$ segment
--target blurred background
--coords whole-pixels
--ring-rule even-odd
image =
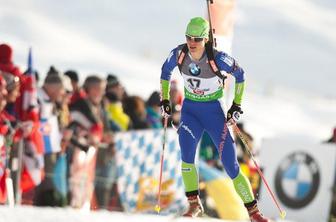
[[[336,57],[336,2],[331,0],[214,0],[218,7],[223,7],[222,15],[216,15],[213,22],[218,25],[217,46],[232,55],[245,70],[247,83],[243,106],[244,113],[240,125],[253,141],[253,152],[265,171],[265,175],[283,206],[289,214],[287,218],[296,221],[307,221],[318,218],[322,221],[332,220],[331,214],[336,211],[331,199],[335,192],[336,92],[335,88],[336,76],[333,67]],[[40,0],[18,1],[0,0],[0,44],[8,44],[13,52],[13,63],[23,72],[38,72],[39,79],[36,88],[45,85],[47,77],[54,70],[66,86],[62,76],[70,70],[76,71],[80,86],[86,83],[88,77],[94,76],[107,82],[105,95],[102,99],[112,131],[110,137],[91,143],[95,138],[88,138],[88,144],[103,147],[92,154],[105,167],[91,167],[91,171],[95,171],[91,182],[101,178],[117,177],[108,183],[120,185],[109,188],[120,195],[114,204],[119,210],[132,211],[134,206],[129,202],[128,190],[116,191],[126,182],[119,180],[122,166],[127,161],[123,150],[129,147],[125,141],[139,141],[144,135],[146,148],[150,140],[157,141],[154,150],[161,152],[160,122],[143,124],[139,120],[148,120],[148,106],[158,104],[154,91],[159,91],[161,66],[172,49],[185,41],[184,32],[189,19],[196,16],[207,17],[207,1],[185,0],[156,1],[152,0],[134,1],[127,0],[121,1],[108,0],[94,1],[44,1]],[[310,184],[303,193],[285,182],[276,182],[278,173],[285,176],[294,170],[290,163],[282,167],[281,163],[290,161],[298,165],[305,163],[307,167],[302,172],[303,181]],[[69,106],[70,120],[64,124],[58,119],[60,144],[70,128],[71,134],[81,137],[82,133],[74,123],[82,106]],[[80,152],[59,146],[52,154],[66,154],[68,179],[72,173],[71,164],[77,161],[82,171],[81,159],[85,159]],[[262,207],[274,206],[264,212],[278,218],[276,209],[259,178],[256,187]],[[200,157],[206,162],[212,162],[217,158],[215,154],[207,155],[211,146],[204,140],[200,145]],[[179,72],[173,74],[176,97],[182,97],[183,86]],[[314,186],[317,170],[319,174],[317,193],[308,198]],[[176,115],[173,120],[178,125],[180,100],[176,99]],[[28,48],[32,49],[32,67],[28,63]],[[250,166],[249,162],[241,149],[241,161]],[[217,212],[216,217],[231,219],[225,211],[222,215]],[[96,132],[90,125],[85,134]],[[25,91],[22,86],[25,81],[21,78],[21,96]],[[66,90],[74,94],[75,88],[69,86]],[[322,205],[325,210],[319,214],[315,213]],[[84,156],[89,154],[89,148],[83,148]],[[105,161],[106,152],[114,158]],[[115,107],[122,103],[122,114]],[[172,152],[178,152],[178,144],[172,148]],[[55,163],[49,173],[54,176]],[[26,197],[28,203],[36,193]],[[143,135],[143,128],[151,131]],[[229,95],[225,104],[231,104]],[[68,180],[66,191],[71,190]],[[156,177],[157,172],[146,175]],[[177,137],[172,133],[172,142]],[[81,145],[71,144],[75,148]],[[135,114],[131,111],[140,109]],[[58,80],[51,78],[52,83]]]

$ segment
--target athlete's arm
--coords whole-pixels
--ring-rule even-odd
[[[170,80],[171,78],[172,72],[177,65],[178,48],[174,48],[170,53],[168,57],[164,63],[161,69],[161,95],[163,100],[167,99],[168,101],[169,99]]]
[[[235,86],[235,90],[234,103],[240,105],[242,100],[243,95],[245,86],[245,76],[244,71],[232,57],[223,52],[219,52],[215,57],[215,61],[218,67],[221,71],[224,71],[234,76],[236,81]]]

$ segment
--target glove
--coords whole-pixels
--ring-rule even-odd
[[[169,117],[171,115],[172,109],[170,103],[170,101],[166,99],[164,101],[163,99],[160,103],[161,107],[161,112],[163,117]]]
[[[228,109],[227,118],[227,122],[229,122],[232,118],[235,122],[236,121],[240,118],[240,114],[243,114],[243,110],[242,112],[241,107],[240,105],[233,102],[233,103],[229,110]]]

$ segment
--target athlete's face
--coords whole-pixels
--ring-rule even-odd
[[[205,38],[197,38],[186,36],[186,39],[189,51],[191,52],[189,53],[203,53],[204,48],[207,41],[207,39]]]

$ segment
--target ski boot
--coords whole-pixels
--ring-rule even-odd
[[[204,210],[202,204],[198,195],[194,195],[196,196],[192,196],[188,197],[189,207],[189,208],[186,213],[183,214],[183,216],[188,217],[202,217]]]
[[[271,220],[270,220],[264,216],[263,215],[259,210],[257,204],[256,200],[253,201],[253,202],[246,204],[245,205],[246,209],[247,208],[251,222],[271,222]]]

